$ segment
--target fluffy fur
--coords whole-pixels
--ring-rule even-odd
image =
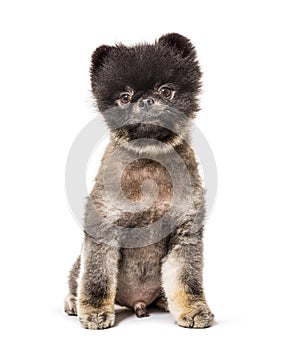
[[[115,318],[114,303],[132,308],[138,317],[148,316],[147,305],[155,306],[165,311],[170,311],[178,325],[185,327],[205,328],[213,324],[213,316],[206,303],[202,282],[203,252],[202,244],[203,224],[205,212],[204,194],[189,136],[190,121],[198,110],[198,95],[201,85],[201,74],[194,47],[188,39],[178,34],[172,33],[163,36],[153,44],[140,44],[130,48],[123,45],[98,47],[92,56],[91,71],[92,89],[97,105],[111,131],[111,140],[106,150],[92,191],[87,201],[85,216],[85,236],[81,255],[72,268],[69,278],[69,294],[65,302],[65,311],[70,315],[78,314],[82,326],[91,329],[101,329],[113,326]],[[163,86],[170,90],[163,91]]]

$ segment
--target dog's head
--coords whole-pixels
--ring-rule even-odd
[[[91,70],[91,76],[92,90],[99,109],[103,114],[106,122],[117,139],[129,141],[140,139],[148,139],[148,143],[155,139],[164,143],[173,144],[177,143],[179,138],[185,134],[189,121],[198,110],[198,96],[201,86],[201,74],[194,47],[188,39],[178,34],[172,33],[163,36],[152,45],[148,44],[141,44],[129,47],[123,45],[111,46],[99,46],[92,55]]]

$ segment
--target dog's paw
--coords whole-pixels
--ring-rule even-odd
[[[77,314],[77,304],[76,297],[72,295],[68,295],[65,299],[64,306],[64,311],[70,316],[76,316]]]
[[[162,297],[159,297],[155,300],[151,306],[153,306],[159,309],[160,311],[167,312],[169,311],[168,303],[166,297],[164,296],[160,296]]]
[[[206,305],[202,308],[193,308],[193,309],[183,313],[180,315],[176,323],[180,326],[188,328],[207,328],[213,325],[214,321],[214,316]]]
[[[102,308],[100,309],[92,309],[94,310],[87,312],[89,313],[83,313],[79,315],[79,319],[81,324],[83,328],[95,330],[96,329],[103,329],[111,327],[114,325],[115,317],[115,315],[114,310],[111,310]]]
[[[145,303],[141,302],[139,302],[134,305],[134,309],[135,313],[138,318],[147,317],[149,316]]]

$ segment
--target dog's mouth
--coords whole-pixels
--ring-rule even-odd
[[[169,150],[181,143],[187,136],[186,132],[189,120],[187,116],[176,109],[167,107],[162,109],[155,110],[150,109],[149,111],[141,113],[130,113],[117,115],[112,111],[109,115],[107,122],[114,137],[117,142],[124,145],[127,148],[135,148],[136,151],[142,152],[144,147],[149,150],[149,146],[153,146],[153,148],[165,150],[165,149]]]
[[[135,124],[131,124],[123,127],[116,130],[116,133],[121,136],[128,141],[132,141],[140,139],[143,139],[145,143],[149,142],[153,139],[164,143],[170,143],[172,139],[176,138],[176,134],[172,131],[164,127],[157,125],[149,123],[137,123]]]

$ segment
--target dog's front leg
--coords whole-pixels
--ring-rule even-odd
[[[171,249],[162,266],[162,277],[164,290],[167,297],[170,311],[179,326],[191,328],[204,328],[212,325],[214,317],[206,303],[202,283],[203,252],[202,241],[202,231],[193,235],[173,236],[172,240],[170,243]]]
[[[114,325],[115,316],[114,309],[115,294],[116,292],[118,261],[119,257],[118,248],[105,244],[97,243],[94,238],[90,237],[86,233],[81,256],[81,270],[79,278],[78,303],[78,315],[81,323],[84,328],[93,329],[102,329],[110,327]]]

